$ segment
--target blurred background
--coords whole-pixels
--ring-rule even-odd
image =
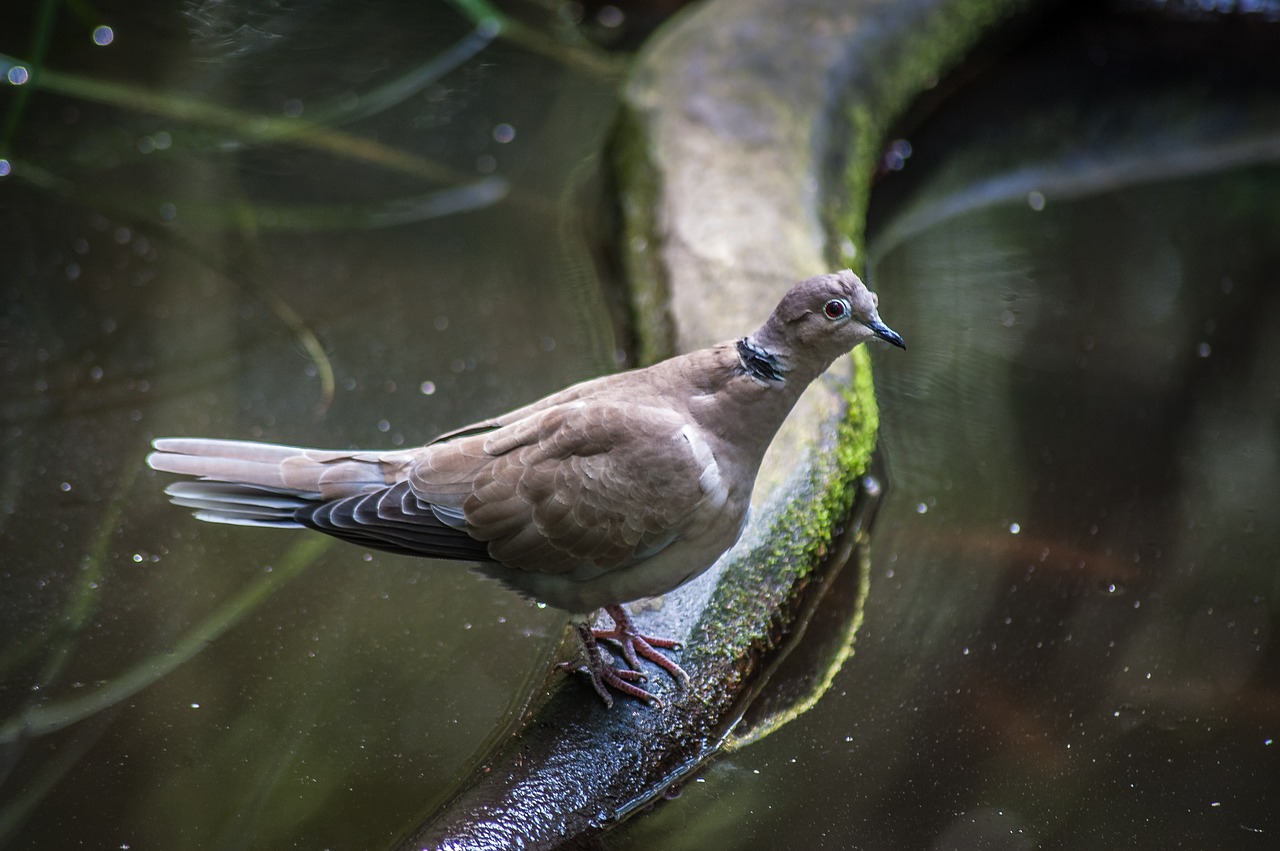
[[[635,49],[679,4],[519,2],[44,2],[0,11],[0,419],[0,846],[16,848],[383,848],[468,771],[489,740],[506,732],[553,658],[565,621],[453,565],[392,557],[303,535],[203,525],[164,501],[162,478],[142,466],[152,437],[191,434],[337,447],[407,445],[631,362],[630,316],[614,259],[608,145],[619,87]],[[868,273],[885,317],[911,349],[876,362],[888,491],[871,539],[872,587],[855,653],[814,710],[755,745],[720,759],[672,800],[600,840],[612,848],[1271,848],[1280,829],[1280,646],[1280,286],[1280,11],[1274,3],[1049,3],[997,34],[915,106],[888,141],[870,213]]]

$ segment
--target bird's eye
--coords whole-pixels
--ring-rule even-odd
[[[851,313],[851,308],[848,302],[842,299],[832,299],[825,304],[823,310],[824,314],[828,319],[835,320],[847,317]]]

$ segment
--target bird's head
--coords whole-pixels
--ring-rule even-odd
[[[794,366],[806,362],[823,369],[838,357],[861,343],[878,338],[904,349],[904,340],[879,318],[877,298],[851,270],[846,270],[814,277],[795,284],[782,299],[767,322],[753,337],[754,342]]]

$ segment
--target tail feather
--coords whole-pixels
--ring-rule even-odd
[[[340,498],[383,487],[394,481],[396,464],[387,462],[380,453],[327,451],[245,441],[192,438],[161,438],[152,442],[155,449],[147,458],[148,465],[160,471],[196,477],[202,480],[244,484],[306,495],[311,498]]]
[[[156,470],[224,482],[237,482],[277,488],[286,487],[281,465],[290,458],[302,455],[307,451],[301,448],[241,441],[188,438],[164,438],[153,441],[155,451],[147,457],[147,464]]]
[[[417,494],[405,477],[415,457],[412,452],[326,451],[239,441],[190,438],[158,438],[146,462],[156,470],[196,477],[167,485],[165,492],[174,504],[193,510],[199,520],[234,525],[279,528],[310,528],[363,546],[404,554],[473,561],[490,561],[487,543],[471,536],[465,515],[457,504],[439,505]]]
[[[176,505],[195,509],[195,516],[201,520],[238,525],[265,526],[279,528],[303,528],[304,524],[296,518],[298,510],[314,505],[316,498],[303,492],[285,490],[240,483],[212,481],[173,482],[165,491]]]
[[[290,457],[309,451],[300,447],[240,440],[180,437],[182,438],[160,438],[153,441],[153,446],[157,452],[189,456],[230,458],[263,463],[279,463]]]

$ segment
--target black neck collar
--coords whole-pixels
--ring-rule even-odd
[[[785,378],[785,370],[781,365],[776,355],[750,342],[748,338],[744,337],[737,342],[736,346],[742,372],[759,381],[766,382],[783,382]]]

